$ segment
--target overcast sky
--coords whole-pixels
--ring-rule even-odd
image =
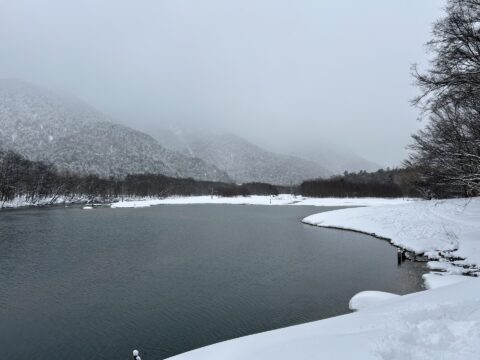
[[[441,15],[444,2],[439,0],[315,0],[169,0],[0,0],[0,77],[14,77],[52,88],[63,89],[82,98],[104,112],[133,127],[150,128],[175,124],[236,133],[268,148],[288,152],[297,147],[328,143],[339,148],[344,148],[384,165],[397,165],[405,156],[410,134],[421,125],[417,122],[418,111],[410,106],[409,101],[416,93],[409,72],[410,65],[415,62],[426,65],[425,43],[430,37],[431,23]]]

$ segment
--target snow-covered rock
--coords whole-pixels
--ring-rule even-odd
[[[349,303],[349,310],[360,310],[374,306],[376,306],[381,303],[385,301],[397,298],[399,295],[386,292],[376,291],[362,291],[352,297]]]

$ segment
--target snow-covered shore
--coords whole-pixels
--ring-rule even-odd
[[[205,204],[225,204],[248,205],[297,205],[320,206],[377,206],[391,204],[402,204],[413,201],[412,199],[394,198],[395,199],[387,198],[310,198],[288,194],[281,194],[277,196],[238,196],[234,197],[204,196],[176,197],[169,197],[161,199],[151,198],[137,199],[133,199],[112,203],[111,208],[128,208],[147,207],[157,205]]]
[[[319,206],[377,206],[391,204],[400,204],[414,201],[414,199],[392,198],[310,198],[288,194],[282,194],[277,196],[239,196],[235,197],[205,196],[175,196],[164,198],[138,198],[134,197],[119,201],[109,202],[98,200],[95,201],[111,206],[111,208],[135,208],[148,207],[156,205],[177,205],[200,204],[221,204],[244,205],[296,205]],[[79,196],[66,198],[61,197],[49,197],[37,199],[33,201],[28,200],[24,197],[17,197],[13,200],[0,203],[0,208],[6,208],[4,209],[38,206],[79,203],[85,203],[91,199],[83,196]]]
[[[480,197],[471,199],[453,199],[447,200],[417,201],[405,204],[387,205],[379,207],[369,207],[339,210],[312,215],[304,219],[304,223],[325,227],[331,227],[359,231],[389,239],[393,244],[418,254],[424,254],[431,260],[427,265],[433,270],[439,270],[454,274],[459,274],[467,272],[478,272],[480,265]]]
[[[424,253],[432,260],[428,264],[432,270],[442,270],[442,274],[434,272],[423,276],[428,290],[403,296],[399,296],[371,291],[365,291],[353,297],[350,303],[351,308],[360,311],[341,316],[240,338],[212,345],[172,357],[171,360],[294,359],[386,359],[480,359],[480,278],[454,275],[468,271],[476,274],[480,263],[480,198],[466,200],[420,201],[371,207],[353,208],[320,213],[303,219],[308,224],[359,231],[390,239],[392,243],[417,253]]]
[[[480,198],[427,201],[410,199],[368,198],[310,198],[286,194],[275,196],[257,196],[219,197],[213,196],[171,197],[160,199],[133,199],[112,203],[111,208],[138,208],[159,205],[205,204],[269,205],[322,206],[351,206],[355,208],[324,212],[307,217],[302,222],[313,225],[358,231],[389,239],[393,244],[418,254],[425,254],[431,261],[427,264],[431,269],[457,274],[476,271],[480,263]]]
[[[320,359],[352,360],[357,359],[368,360],[423,359],[478,359],[480,355],[480,279],[464,277],[462,282],[429,290],[379,301],[354,313],[231,340],[202,348],[172,357],[170,360],[187,360],[286,359],[305,360]]]

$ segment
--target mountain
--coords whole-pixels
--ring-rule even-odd
[[[356,172],[363,170],[370,172],[378,171],[382,166],[371,161],[367,160],[360,156],[352,153],[335,150],[319,144],[304,144],[304,147],[298,146],[294,149],[292,146],[292,154],[315,162],[321,164],[332,173],[336,175],[341,174],[345,171],[352,172]]]
[[[178,177],[190,177],[201,180],[232,181],[226,173],[198,158],[182,154],[162,147],[157,140],[146,134],[112,122],[109,118],[75,97],[50,91],[18,80],[0,80],[0,148],[13,150],[32,160],[50,161],[62,169],[82,173],[94,173],[101,176],[122,175],[138,173],[155,173]]]
[[[152,134],[153,136],[170,149],[181,152],[188,156],[198,157],[224,171],[238,183],[255,182],[265,182],[280,185],[288,185],[297,184],[307,179],[329,176],[333,174],[317,163],[294,156],[282,155],[268,151],[238,136],[231,134],[221,134],[202,132],[188,132],[177,130],[160,129]]]
[[[281,155],[275,152],[265,150],[236,135],[197,131],[194,132],[172,127],[170,128],[161,128],[149,133],[166,147],[189,156],[196,156],[214,165],[228,173],[236,182],[259,181],[285,185],[293,183],[298,183],[304,180],[341,174],[345,171],[356,172],[362,170],[375,171],[382,167],[378,164],[369,161],[356,154],[334,150],[322,144],[291,144],[291,155]]]

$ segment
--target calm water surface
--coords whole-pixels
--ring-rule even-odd
[[[299,206],[276,207],[221,205],[171,205],[139,209],[98,209],[87,211],[77,208],[26,209],[0,212],[0,346],[3,358],[36,360],[69,359],[129,359],[133,348],[142,349],[144,360],[159,359],[227,339],[346,313],[348,301],[356,292],[369,289],[405,293],[421,290],[422,264],[408,262],[398,268],[396,262],[396,250],[384,241],[362,234],[307,226],[299,221],[312,213],[334,209]]]

